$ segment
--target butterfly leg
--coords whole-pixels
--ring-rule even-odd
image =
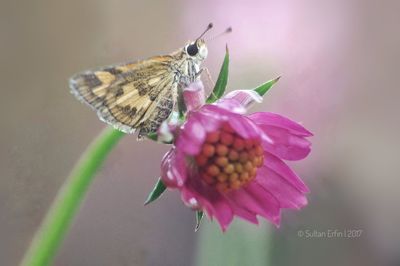
[[[205,67],[203,68],[199,71],[203,71],[203,69],[206,73],[206,76],[208,80],[207,81],[209,82],[209,86],[210,84],[212,89],[213,88],[215,87],[215,82],[214,82],[210,73],[208,69],[208,68]]]
[[[182,76],[181,78],[180,76],[179,83],[182,88],[185,88],[189,86],[195,79],[192,78],[188,76]]]
[[[207,79],[209,87],[210,85],[211,90],[211,94],[215,97],[214,92],[213,94],[213,89],[215,86],[215,82],[214,82],[208,69],[208,68],[205,67],[203,68],[198,72],[202,72],[204,70],[206,73],[206,77],[209,79]]]

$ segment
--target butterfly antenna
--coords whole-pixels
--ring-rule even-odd
[[[210,41],[220,37],[224,35],[232,32],[232,27],[228,27],[225,31],[221,33],[216,35],[217,36],[210,37],[212,38],[207,39],[207,41]]]
[[[213,29],[213,23],[209,23],[207,27],[203,33],[196,39],[196,41],[203,37],[212,27]]]

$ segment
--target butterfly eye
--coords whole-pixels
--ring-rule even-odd
[[[195,56],[199,51],[196,43],[192,44],[188,46],[187,46],[186,50],[189,55],[191,56]]]

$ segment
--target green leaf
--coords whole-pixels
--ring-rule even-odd
[[[225,91],[227,84],[228,78],[229,58],[229,54],[228,47],[226,47],[226,53],[224,59],[217,81],[213,90],[211,94],[207,99],[206,102],[208,103],[212,103],[222,97]]]
[[[166,189],[166,187],[163,182],[162,182],[160,178],[159,178],[156,184],[153,189],[148,196],[144,204],[145,205],[146,205],[154,201],[160,197]]]
[[[263,96],[274,84],[278,82],[281,77],[280,76],[274,79],[270,80],[254,89],[260,96]]]
[[[204,213],[203,211],[196,211],[196,224],[195,231],[198,231],[199,227],[200,227],[201,221],[203,217]]]

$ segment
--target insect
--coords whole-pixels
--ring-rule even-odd
[[[208,53],[207,46],[202,36],[214,26],[210,23],[204,32],[194,41],[190,41],[183,47],[168,55],[152,57],[146,60],[131,63],[119,64],[82,72],[75,75],[70,79],[69,84],[72,93],[81,101],[87,104],[94,109],[101,120],[126,133],[133,133],[138,130],[138,139],[142,138],[151,132],[155,132],[164,120],[168,118],[177,105],[180,90],[190,83],[199,79],[202,71],[200,67]],[[231,31],[230,27],[227,32]]]

